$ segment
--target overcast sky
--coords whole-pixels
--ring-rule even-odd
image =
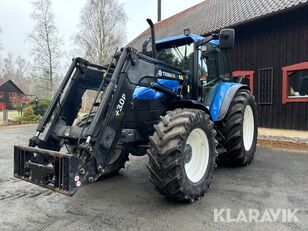
[[[31,0],[0,0],[0,26],[2,30],[2,34],[0,34],[0,43],[2,44],[1,57],[5,56],[10,51],[13,55],[20,55],[26,58],[29,58],[30,44],[26,41],[27,35],[32,31],[32,23],[30,18],[31,10],[32,12]],[[60,35],[64,43],[64,50],[68,55],[72,42],[72,35],[76,32],[81,8],[85,5],[86,0],[52,0],[52,8],[55,15],[56,23]],[[148,27],[145,19],[149,17],[155,22],[157,19],[157,0],[118,0],[123,3],[128,17],[127,28],[127,42],[131,40]],[[162,0],[162,19],[166,18],[202,1],[203,0]]]

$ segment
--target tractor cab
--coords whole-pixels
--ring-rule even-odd
[[[187,79],[187,86],[188,94],[190,99],[197,100],[210,108],[214,97],[222,82],[229,82],[232,80],[231,71],[231,67],[228,56],[228,50],[233,47],[234,41],[234,31],[231,29],[224,29],[220,35],[213,35],[209,37],[205,37],[190,33],[190,29],[185,29],[183,34],[162,39],[155,42],[154,50],[155,58],[173,67],[177,68],[183,72]],[[164,84],[169,84],[175,80],[165,80]],[[228,37],[227,39],[221,35],[224,33]],[[143,49],[145,52],[146,48]]]
[[[204,37],[194,34],[180,35],[160,40],[156,42],[157,54],[157,59],[162,61],[172,66],[176,67],[185,72],[188,78],[189,92],[192,98],[196,99],[205,103],[206,97],[211,89],[218,85],[222,79],[218,77],[223,73],[219,73],[218,64],[219,66],[218,58],[220,53],[218,40],[213,40],[201,46],[196,45],[204,39]],[[195,84],[199,86],[196,88],[191,86]],[[222,64],[222,66],[226,66],[226,64]],[[194,92],[190,90],[194,88]]]

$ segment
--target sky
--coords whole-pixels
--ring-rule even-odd
[[[9,52],[15,56],[20,55],[26,58],[30,57],[31,44],[27,40],[27,36],[32,30],[32,22],[30,17],[32,9],[31,0],[0,0],[0,27],[2,31],[0,35],[0,42],[2,45],[2,51],[1,49],[0,54],[3,58]],[[64,53],[69,54],[70,48],[72,45],[72,36],[76,33],[79,20],[80,12],[87,0],[51,0],[52,4],[52,8],[55,16],[56,25],[63,42]],[[128,42],[145,30],[149,25],[145,22],[146,18],[150,18],[154,21],[157,21],[157,0],[119,0],[123,5],[128,18],[127,25],[127,42]],[[162,19],[169,17],[177,13],[203,1],[201,0],[162,0]]]

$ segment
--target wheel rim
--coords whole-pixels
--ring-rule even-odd
[[[250,150],[253,143],[254,135],[254,117],[252,109],[250,105],[247,105],[244,112],[243,131],[243,141],[245,150],[248,151]]]
[[[188,178],[191,182],[196,183],[200,181],[203,177],[207,169],[209,161],[209,144],[207,136],[203,130],[199,128],[195,128],[190,134],[187,140],[186,145],[186,154],[188,153],[190,155],[186,160],[185,166],[184,166],[186,174]]]

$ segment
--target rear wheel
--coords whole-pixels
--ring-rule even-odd
[[[253,94],[249,91],[245,89],[240,89],[236,94],[233,99],[227,113],[225,117],[222,121],[217,123],[216,128],[218,132],[218,140],[220,144],[226,149],[226,152],[219,155],[217,159],[217,163],[222,165],[237,166],[244,166],[250,164],[253,159],[256,150],[257,134],[257,108]]]
[[[99,179],[104,179],[118,174],[120,170],[120,169],[125,168],[125,163],[129,160],[128,155],[129,157],[129,151],[125,150],[117,149],[115,149],[110,160],[108,164],[104,169],[104,173],[103,174]],[[82,128],[89,126],[91,122],[95,115],[95,113],[92,113],[90,116],[86,115],[75,125]]]
[[[209,115],[203,111],[195,109],[177,109],[173,111],[168,111],[166,115],[161,117],[161,121],[155,127],[155,132],[150,138],[150,148],[147,152],[149,157],[149,162],[147,166],[150,172],[149,178],[159,192],[168,198],[176,200],[185,200],[192,201],[204,195],[210,185],[210,181],[213,175],[215,164],[217,142],[215,138],[216,133],[213,127],[213,123],[210,119]]]

